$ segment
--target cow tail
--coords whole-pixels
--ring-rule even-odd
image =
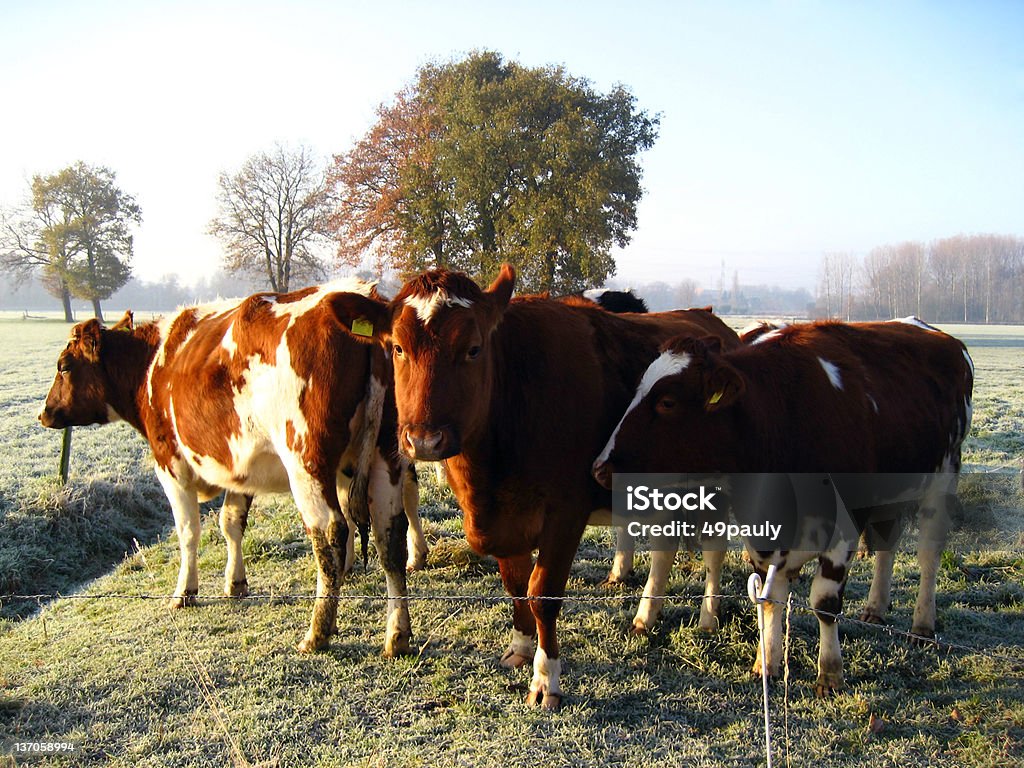
[[[357,436],[357,451],[356,464],[349,491],[349,514],[359,530],[363,554],[364,568],[368,559],[368,545],[370,518],[368,487],[371,467],[378,440],[386,391],[385,379],[379,370],[378,357],[383,358],[383,354],[377,354],[377,350],[372,350],[371,355],[372,364],[364,404],[364,415],[362,427]]]

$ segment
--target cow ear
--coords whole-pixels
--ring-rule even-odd
[[[90,319],[78,327],[75,332],[75,336],[84,359],[91,363],[98,362],[100,356],[101,338],[101,334],[104,329],[98,320],[94,319]]]
[[[491,298],[492,303],[497,310],[502,313],[509,302],[514,289],[516,277],[515,269],[509,263],[504,263],[501,268],[498,276],[489,287],[486,292]]]
[[[110,330],[117,331],[132,331],[134,328],[133,314],[131,310],[127,310],[123,316]]]
[[[720,338],[715,336],[706,336],[701,339],[706,351],[717,355],[721,353],[722,347]]]
[[[366,343],[378,342],[383,345],[390,337],[391,318],[388,306],[382,301],[353,293],[335,293],[328,299],[328,303],[335,318],[346,332],[357,340]]]
[[[703,375],[703,383],[705,403],[705,410],[710,413],[729,407],[742,397],[745,391],[745,382],[741,374],[734,367],[723,361],[719,360],[709,359]]]

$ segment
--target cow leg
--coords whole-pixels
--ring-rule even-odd
[[[247,524],[248,513],[253,499],[252,496],[227,491],[219,515],[220,528],[224,536],[227,548],[227,562],[225,570],[225,578],[224,591],[227,596],[241,598],[249,594],[242,549],[242,540]]]
[[[406,575],[407,547],[406,539],[408,523],[404,509],[406,483],[404,470],[394,483],[388,466],[378,453],[371,468],[371,475],[369,483],[369,503],[371,519],[371,527],[380,562],[385,573],[388,594],[386,628],[383,655],[387,657],[409,654],[412,633],[409,613]]]
[[[719,618],[718,614],[720,599],[714,596],[721,594],[721,574],[726,552],[724,548],[704,549],[702,554],[706,573],[704,593],[705,597],[701,604],[698,628],[706,632],[713,632],[719,629]]]
[[[661,596],[665,593],[669,574],[673,565],[677,550],[667,551],[652,550],[650,571],[639,606],[632,625],[634,634],[645,634],[656,622],[664,601]]]
[[[782,622],[785,604],[789,595],[791,580],[786,576],[784,567],[780,566],[770,585],[767,596],[768,600],[764,604],[764,638],[769,676],[775,677],[779,675],[783,654],[783,635]],[[755,652],[756,657],[752,672],[758,676],[762,676],[762,660],[760,649]],[[763,581],[766,577],[766,572],[759,567],[757,570]]]
[[[817,697],[825,697],[842,688],[844,683],[842,658],[836,617],[842,612],[843,598],[849,566],[856,552],[856,541],[850,548],[844,543],[819,557],[819,566],[811,585],[810,600],[819,621],[819,640],[818,675],[815,686]]]
[[[919,537],[918,554],[920,577],[911,632],[923,638],[934,638],[936,618],[936,583],[942,552],[946,544],[956,501],[955,495],[959,476],[952,473],[937,473],[930,483],[918,514]]]
[[[292,470],[290,481],[292,493],[310,539],[318,573],[317,582],[317,598],[314,604],[309,630],[297,647],[300,652],[306,653],[324,649],[329,645],[330,634],[335,630],[340,586],[344,575],[346,543],[349,535],[349,527],[340,511],[334,477],[327,484],[299,471]]]
[[[507,668],[517,668],[529,663],[535,654],[536,621],[526,598],[533,568],[532,555],[528,553],[524,555],[497,559],[503,583],[508,594],[513,597],[513,626],[511,644],[501,657],[500,665]]]
[[[408,557],[406,565],[407,571],[423,570],[427,565],[428,546],[423,531],[418,513],[419,495],[419,487],[415,467],[410,461],[403,470],[402,477],[402,489],[403,505],[408,524],[407,543],[407,549]]]
[[[190,607],[196,605],[196,597],[198,593],[198,578],[197,561],[201,524],[197,494],[194,488],[183,486],[170,471],[157,467],[156,472],[159,481],[171,505],[179,546],[180,561],[178,581],[170,604],[172,608]]]
[[[611,569],[604,583],[610,587],[624,583],[633,572],[634,566],[635,542],[633,536],[628,533],[625,527],[616,527],[616,548]]]
[[[891,587],[895,553],[892,549],[886,547],[876,552],[872,579],[866,604],[860,615],[861,620],[876,624],[882,624],[891,603]]]
[[[561,666],[556,626],[574,554],[582,532],[582,527],[572,539],[565,530],[556,542],[541,543],[537,563],[530,578],[529,595],[533,598],[548,596],[559,599],[533,599],[530,604],[538,628],[538,646],[534,659],[534,671],[526,701],[531,706],[539,705],[545,709],[556,710],[560,708],[562,696],[560,681]],[[574,541],[573,547],[568,546],[568,541]]]

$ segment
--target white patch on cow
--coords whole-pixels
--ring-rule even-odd
[[[975,373],[975,367],[973,361],[971,357],[965,348],[962,353],[969,367],[970,373],[973,380]]]
[[[879,414],[879,407],[877,402],[871,394],[867,394],[867,398],[872,407],[875,414]]]
[[[459,306],[467,308],[471,307],[473,303],[471,300],[457,296],[452,296],[443,290],[438,290],[429,296],[410,296],[405,299],[404,303],[415,310],[418,318],[426,325],[442,306]]]
[[[512,638],[510,646],[510,650],[522,657],[527,659],[535,653],[535,638],[525,634],[514,628],[512,630]]]
[[[834,388],[841,391],[843,388],[842,380],[839,368],[833,363],[819,356],[817,359],[828,378]]]
[[[889,322],[896,322],[911,325],[932,332],[937,332],[939,330],[921,320],[915,316],[910,316],[902,318],[897,318]]]
[[[235,323],[231,323],[226,331],[221,343],[221,347],[227,352],[229,356],[234,357],[238,347],[233,337]]]
[[[597,463],[605,462],[614,448],[616,438],[624,421],[654,387],[657,382],[666,377],[678,374],[688,367],[692,359],[688,353],[675,353],[667,351],[661,354],[648,368],[644,373],[633,399],[620,420],[596,462]]]
[[[601,296],[605,294],[608,290],[607,288],[596,288],[586,290],[582,293],[583,297],[592,301],[597,302]]]
[[[782,329],[776,329],[764,334],[765,335],[760,336],[750,343],[753,345],[757,345],[777,339],[781,337],[782,333],[781,334]]]
[[[560,659],[550,659],[543,648],[538,648],[534,657],[534,674],[531,683],[531,691],[537,691],[547,694],[562,695],[560,687],[560,674],[561,668]]]
[[[354,277],[345,277],[318,286],[308,295],[296,301],[283,303],[277,302],[273,303],[272,311],[275,316],[287,316],[291,318],[290,326],[295,320],[320,304],[327,295],[340,292],[353,293],[368,297],[375,283],[367,282]]]
[[[788,323],[783,322],[773,323],[766,320],[760,320],[751,323],[738,331],[738,335],[742,340],[748,335],[763,330],[763,334],[752,341],[751,344],[756,344],[760,342],[764,335],[775,334],[787,327]]]

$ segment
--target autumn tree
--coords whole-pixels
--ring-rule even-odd
[[[312,282],[323,279],[327,271],[322,251],[329,241],[328,217],[331,207],[325,167],[307,146],[291,151],[279,145],[271,152],[261,152],[250,157],[236,173],[221,173],[218,183],[219,214],[210,223],[209,231],[225,245],[224,268],[230,273],[245,273],[263,278],[272,291],[287,292],[295,281]]]
[[[506,260],[516,266],[520,288],[566,293],[603,284],[615,270],[611,247],[626,245],[637,224],[636,207],[642,193],[638,154],[654,145],[660,118],[637,109],[633,95],[621,85],[602,95],[587,80],[572,76],[561,67],[528,68],[485,50],[453,63],[423,65],[414,82],[398,93],[392,103],[380,106],[374,126],[349,152],[335,157],[330,177],[339,195],[333,218],[342,262],[357,265],[369,251],[380,268],[394,268],[405,274],[433,267],[455,268],[486,279]]]
[[[71,297],[91,300],[96,318],[102,319],[101,303],[127,282],[131,274],[130,263],[133,253],[133,239],[129,226],[141,223],[141,210],[134,199],[116,186],[114,172],[104,167],[95,167],[79,162],[50,176],[34,175],[28,204],[4,214],[0,236],[0,266],[18,282],[36,275],[50,293],[61,300],[67,322],[73,322]]]

